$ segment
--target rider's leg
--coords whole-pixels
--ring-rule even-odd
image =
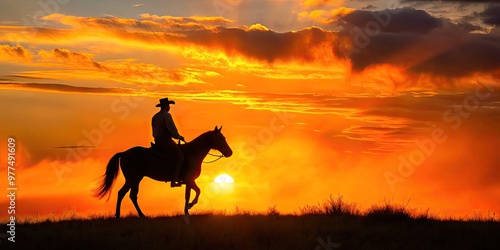
[[[184,160],[184,156],[181,150],[176,145],[176,150],[174,150],[176,162],[175,166],[175,170],[173,179],[171,183],[171,187],[178,187],[182,185],[179,182],[179,180],[180,170]]]

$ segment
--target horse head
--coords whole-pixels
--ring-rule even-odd
[[[210,131],[212,135],[212,149],[214,149],[220,151],[224,157],[230,157],[233,153],[232,149],[231,149],[226,140],[224,136],[221,132],[222,128],[222,126],[219,128],[216,126],[214,130]]]

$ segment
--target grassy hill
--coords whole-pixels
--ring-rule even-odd
[[[265,214],[255,214],[243,211],[230,215],[220,212],[211,212],[192,215],[187,225],[183,216],[162,216],[151,218],[139,218],[130,216],[122,219],[116,219],[102,216],[91,219],[66,218],[60,221],[48,220],[42,222],[36,221],[25,221],[16,226],[16,244],[4,241],[0,244],[0,249],[193,249],[323,249],[500,249],[500,222],[493,218],[477,218],[458,220],[449,220],[435,219],[427,213],[414,213],[402,206],[387,204],[376,206],[362,213],[356,209],[354,205],[344,202],[341,198],[331,199],[321,205],[302,208],[300,215],[282,215],[273,207]]]
[[[1,249],[500,249],[500,223],[494,222],[417,220],[413,219],[406,220],[378,221],[367,217],[351,216],[310,215],[296,216],[236,215],[232,216],[216,215],[191,215],[191,223],[187,225],[182,216],[149,218],[144,219],[132,217],[121,219],[112,219],[74,220],[20,225],[16,234],[16,243],[2,242]]]

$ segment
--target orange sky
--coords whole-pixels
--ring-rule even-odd
[[[307,205],[316,204],[331,195],[341,194],[349,201],[355,202],[363,209],[387,199],[406,204],[409,198],[411,208],[426,209],[439,216],[469,216],[479,211],[500,213],[500,172],[498,165],[500,102],[499,92],[500,64],[497,59],[500,52],[498,29],[486,15],[496,9],[496,5],[483,5],[479,19],[459,23],[457,18],[478,7],[463,8],[444,17],[433,12],[432,8],[416,9],[403,5],[388,12],[386,5],[362,6],[356,1],[295,1],[291,4],[275,1],[269,6],[286,8],[291,14],[285,20],[291,20],[286,26],[259,17],[256,6],[246,3],[218,13],[180,5],[178,12],[139,10],[140,6],[130,7],[137,15],[126,12],[90,13],[82,6],[60,6],[58,10],[38,17],[40,24],[33,28],[9,15],[0,20],[0,97],[3,145],[0,152],[7,156],[7,137],[14,137],[17,142],[16,169],[18,216],[27,217],[74,209],[80,215],[113,212],[117,191],[124,181],[120,174],[109,202],[92,198],[92,191],[112,154],[137,145],[148,146],[152,139],[150,121],[159,98],[168,97],[176,101],[171,111],[181,134],[189,141],[218,125],[223,125],[223,132],[234,152],[234,156],[204,166],[198,183],[202,190],[200,202],[193,210],[215,209],[264,211],[275,205],[280,212],[292,213]],[[183,202],[183,189],[170,189],[168,184],[145,179],[140,186],[139,203],[146,214],[180,212]],[[228,187],[219,186],[212,181],[222,173],[231,175],[235,182]],[[135,210],[127,197],[123,203],[124,213]],[[375,35],[366,26],[377,21],[380,29]],[[111,124],[109,131],[99,131],[102,122]],[[243,5],[255,14],[251,18],[242,12]],[[7,198],[1,198],[0,207],[7,207]],[[0,209],[0,219],[7,216],[6,209]],[[5,177],[0,186],[5,190],[8,182]],[[0,175],[6,176],[7,168],[0,168]],[[409,21],[422,23],[415,27]]]

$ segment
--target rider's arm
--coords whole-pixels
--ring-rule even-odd
[[[179,134],[175,124],[172,117],[170,113],[166,113],[165,117],[166,121],[166,125],[168,130],[173,138],[176,139],[183,139],[183,137]]]

